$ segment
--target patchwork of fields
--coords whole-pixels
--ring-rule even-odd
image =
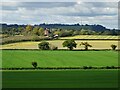
[[[3,88],[117,88],[118,86],[118,70],[98,70],[100,69],[95,70],[91,69],[92,70],[38,70],[30,71],[26,70],[26,71],[22,70],[14,71],[10,70],[2,71],[3,78]],[[2,67],[5,68],[16,68],[23,67],[27,68],[28,67],[32,68],[31,62],[35,61],[38,63],[38,67],[65,67],[94,66],[98,66],[96,67],[103,66],[118,66],[118,52],[116,51],[65,51],[51,51],[27,50],[2,50],[2,52],[0,52],[0,56],[2,53]],[[64,47],[63,48],[62,44],[64,41],[64,39],[86,39],[84,40],[76,40],[77,44],[78,44],[76,49],[84,49],[84,47],[79,45],[82,42],[87,42],[92,45],[92,47],[88,49],[111,49],[110,45],[114,44],[118,46],[118,40],[117,42],[118,36],[104,36],[82,35],[80,36],[69,37],[59,38],[62,40],[50,40],[46,42],[50,42],[49,43],[58,47],[58,49],[68,49]],[[0,45],[0,49],[38,49],[38,42],[28,41],[30,42],[22,42]],[[106,39],[104,40],[95,40],[96,39]],[[94,39],[94,40],[90,40],[90,39]],[[118,47],[116,48],[119,49]],[[0,66],[1,68],[1,63]]]
[[[16,67],[32,67],[31,62],[36,61],[38,63],[38,67],[64,67],[71,66],[69,67],[84,66],[118,66],[118,52],[116,51],[34,51],[36,50],[32,51],[28,50],[29,51],[23,50],[3,50],[2,53],[2,66],[3,68]]]

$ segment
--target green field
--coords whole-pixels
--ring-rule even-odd
[[[3,88],[117,88],[118,86],[118,71],[116,70],[72,70],[67,70],[63,71],[3,71]]]
[[[38,67],[64,67],[71,66],[69,67],[86,66],[118,66],[118,52],[116,51],[38,51],[32,50],[34,51],[28,50],[29,51],[25,50],[3,50],[2,53],[2,66],[3,68],[14,67],[32,67],[31,62],[36,61],[38,63]]]

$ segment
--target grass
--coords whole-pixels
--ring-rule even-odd
[[[84,47],[79,45],[81,42],[87,42],[92,45],[92,47],[88,49],[111,49],[110,45],[111,46],[113,44],[117,45],[118,46],[118,41],[113,41],[109,40],[105,41],[107,40],[76,40],[77,46],[76,50],[77,49],[84,49]],[[3,49],[38,49],[38,43],[39,43],[41,42],[36,42],[30,41],[32,42],[28,41],[30,42],[24,42],[14,43],[10,44],[0,45],[1,47],[0,48]],[[62,46],[62,42],[63,44],[64,40],[50,40],[52,41],[48,40],[50,41],[46,41],[53,45],[57,46],[59,50],[60,49],[67,49],[67,48]],[[118,47],[116,48],[118,49]]]
[[[117,88],[118,86],[118,71],[116,70],[76,70],[72,71],[66,70],[68,71],[3,71],[3,88]]]
[[[38,51],[32,50],[34,51],[27,50],[29,51],[23,50],[3,50],[2,53],[2,67],[6,68],[11,67],[32,67],[31,62],[35,61],[37,62],[39,67],[60,67],[67,66],[65,67],[69,66],[71,67],[82,66],[118,66],[118,52],[114,51]]]

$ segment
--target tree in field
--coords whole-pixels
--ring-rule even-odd
[[[111,46],[112,50],[115,50],[117,46],[112,44]]]
[[[32,62],[32,65],[35,69],[37,66],[37,62]]]
[[[50,49],[49,44],[48,42],[42,42],[38,44],[39,49],[44,50],[49,50]]]
[[[85,50],[88,50],[88,47],[92,47],[93,46],[86,42],[81,42],[80,46],[83,45],[84,45]]]
[[[76,48],[77,44],[73,39],[69,40],[64,41],[62,45],[64,46],[62,47],[66,47],[70,49],[68,50],[73,50],[73,48]]]

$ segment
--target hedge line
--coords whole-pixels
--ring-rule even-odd
[[[85,66],[81,67],[43,67],[31,68],[32,67],[28,68],[23,68],[25,67],[17,68],[0,68],[0,70],[59,70],[63,69],[61,70],[72,69],[120,69],[120,67],[111,66],[99,67]]]
[[[46,40],[50,40],[54,39],[50,37],[46,37],[34,36],[9,36],[11,37],[0,38],[2,42],[0,42],[0,46],[1,45],[7,44],[20,42],[31,41],[37,41]],[[77,40],[108,40],[119,41],[120,39],[74,39]],[[67,39],[57,39],[60,40],[69,40]]]
[[[0,45],[8,44],[13,43],[21,42],[30,41],[36,41],[47,40],[51,40],[51,38],[47,37],[40,37],[36,36],[38,37],[34,36],[36,37],[30,36],[14,36],[12,37],[3,38],[2,41],[1,43],[0,41]]]

